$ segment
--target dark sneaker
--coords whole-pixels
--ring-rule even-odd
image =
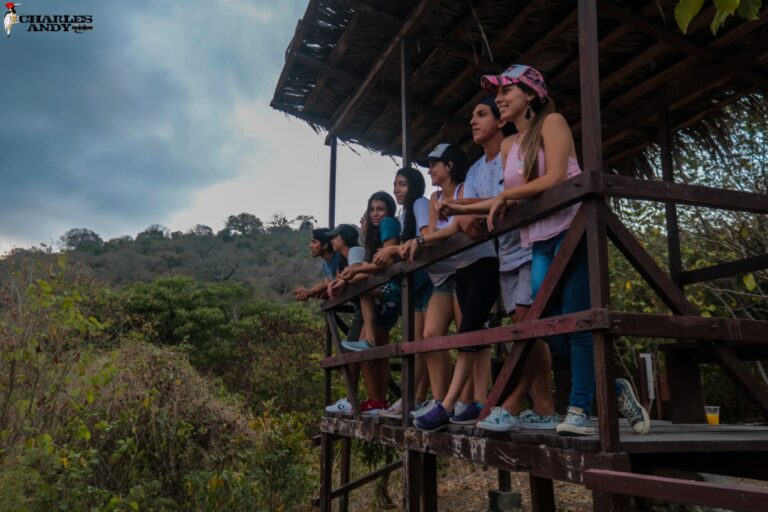
[[[569,407],[567,415],[562,423],[557,426],[556,430],[558,434],[566,436],[573,436],[592,435],[596,433],[595,429],[591,425],[588,415],[578,408],[573,407]]]
[[[617,393],[618,413],[629,422],[635,433],[640,434],[646,434],[650,431],[651,425],[649,415],[646,409],[641,406],[635,395],[631,385],[626,379],[620,378],[615,380]]]
[[[450,423],[460,425],[471,425],[477,422],[477,420],[484,407],[477,402],[470,403],[460,411],[455,410],[456,414],[450,418]]]
[[[449,423],[450,416],[443,406],[440,402],[435,402],[432,408],[424,414],[415,418],[413,423],[416,428],[426,431],[436,431],[441,429]]]

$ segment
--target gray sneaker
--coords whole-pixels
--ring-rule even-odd
[[[538,414],[531,410],[527,410],[520,413],[519,418],[521,428],[527,430],[554,430],[557,428],[558,418],[556,414],[544,416]]]
[[[631,384],[626,379],[620,378],[615,380],[617,393],[618,410],[619,414],[627,420],[636,434],[646,434],[650,431],[651,425],[649,414],[645,408],[641,406],[635,395]]]
[[[588,415],[580,409],[569,406],[567,415],[564,421],[558,425],[557,424],[556,430],[558,434],[566,436],[572,436],[593,435],[597,432],[591,425]]]
[[[420,403],[417,403],[415,409],[409,413],[411,418],[416,418],[425,414],[437,403],[434,399],[431,399]]]
[[[481,429],[495,432],[505,432],[520,430],[519,416],[514,416],[501,407],[493,407],[489,415],[476,423],[476,426]]]

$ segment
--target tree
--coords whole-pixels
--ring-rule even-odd
[[[214,230],[208,226],[200,224],[198,224],[193,227],[189,229],[188,234],[193,236],[202,237],[207,237],[214,236]]]
[[[93,231],[85,228],[76,228],[66,231],[60,238],[60,243],[64,250],[91,250],[103,246],[103,241],[101,237]]]
[[[315,227],[313,226],[317,223],[317,219],[311,215],[298,215],[292,222],[296,223],[298,221],[299,225],[298,231],[310,231]]]
[[[170,237],[168,228],[159,224],[153,224],[140,233],[136,237],[136,241],[163,240]]]
[[[270,219],[268,226],[268,231],[271,233],[291,231],[291,223],[284,214],[280,213],[274,213]]]
[[[263,222],[253,214],[246,213],[242,213],[236,216],[231,214],[227,219],[225,229],[231,236],[249,236],[263,232]]]

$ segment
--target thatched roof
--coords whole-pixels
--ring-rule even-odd
[[[480,96],[479,79],[483,73],[498,72],[512,62],[531,64],[543,72],[559,111],[571,122],[576,138],[580,138],[579,78],[576,1],[563,0],[310,0],[305,16],[299,21],[271,106],[310,123],[315,128],[387,154],[400,154],[400,38],[410,39],[412,117],[411,128],[414,152],[423,152],[439,140],[454,140],[473,152],[468,125],[469,114]],[[650,172],[646,150],[658,140],[659,111],[666,104],[669,108],[669,121],[679,141],[709,149],[718,148],[729,139],[729,122],[736,108],[765,108],[764,92],[768,85],[768,9],[754,22],[732,17],[715,37],[709,29],[713,6],[696,17],[684,37],[675,26],[673,10],[677,0],[598,0],[601,98],[605,165],[621,174],[646,175]]]

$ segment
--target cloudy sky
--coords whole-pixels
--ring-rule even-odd
[[[15,25],[11,38],[0,37],[0,94],[3,104],[0,128],[0,254],[12,248],[54,241],[70,227],[90,228],[106,239],[122,235],[135,235],[154,222],[182,232],[199,222],[220,230],[227,215],[249,211],[265,220],[278,211],[290,218],[310,213],[326,224],[329,148],[324,145],[324,134],[316,134],[306,125],[268,107],[296,21],[303,15],[308,0],[211,0],[108,2],[93,0],[25,0],[18,8],[18,14],[92,14],[94,30],[83,34],[27,32],[27,25]],[[337,221],[357,221],[367,200],[359,191],[391,190],[395,161],[357,148],[340,147]]]

